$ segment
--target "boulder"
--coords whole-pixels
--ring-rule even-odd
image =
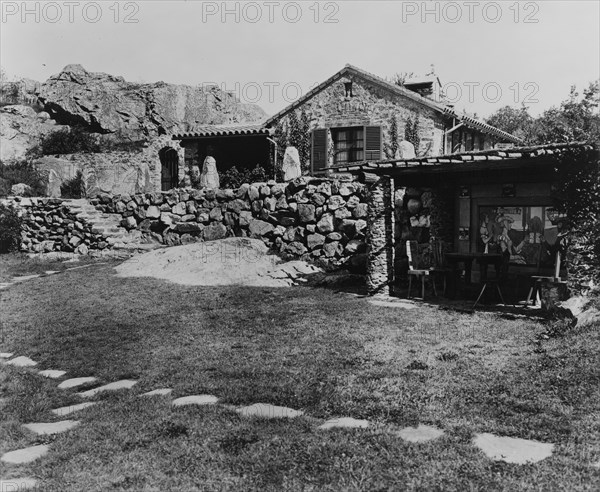
[[[312,204],[298,204],[298,215],[300,219],[300,222],[305,223],[311,222],[315,220],[315,213],[316,207]]]
[[[273,232],[274,226],[271,224],[262,220],[257,219],[253,219],[249,225],[249,229],[251,236],[256,237],[261,237]]]
[[[327,202],[327,207],[330,211],[334,211],[343,206],[347,203],[346,202],[342,197],[338,195],[334,195],[329,198]]]
[[[307,245],[310,250],[312,250],[324,244],[326,238],[322,235],[317,233],[315,234],[311,234],[307,236]]]
[[[204,228],[203,232],[203,236],[205,241],[209,241],[221,239],[225,238],[227,234],[227,230],[226,226],[221,223],[215,222]]]
[[[286,147],[282,166],[282,170],[284,175],[284,181],[290,181],[301,176],[302,173],[300,159],[298,150],[294,147]]]
[[[365,203],[358,203],[354,208],[353,212],[352,213],[353,217],[357,219],[361,219],[367,217],[368,213],[368,205]]]
[[[326,234],[334,231],[334,224],[333,215],[329,214],[324,214],[317,224],[317,230],[322,233]]]
[[[214,190],[219,188],[220,184],[219,176],[217,170],[216,164],[216,160],[211,156],[207,156],[204,161],[202,171],[200,178],[200,187]]]
[[[300,256],[304,254],[308,251],[306,247],[300,242],[296,241],[294,241],[284,246],[283,251],[285,253],[293,255]]]
[[[416,158],[415,148],[413,144],[406,140],[402,140],[399,144],[398,148],[400,159],[412,159]]]

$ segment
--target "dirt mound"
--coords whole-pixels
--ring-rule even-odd
[[[186,285],[216,286],[223,285],[239,285],[269,287],[284,287],[293,285],[299,276],[319,272],[319,269],[303,261],[284,262],[277,256],[268,254],[268,249],[262,241],[248,238],[228,238],[222,240],[203,242],[161,249],[133,257],[116,267],[118,277],[150,277],[168,280],[175,283]]]

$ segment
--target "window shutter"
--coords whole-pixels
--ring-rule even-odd
[[[313,174],[324,170],[327,166],[327,129],[315,129],[312,133],[312,157],[311,161]]]
[[[382,132],[380,126],[365,126],[365,160],[379,160],[383,157],[381,155],[382,147]]]

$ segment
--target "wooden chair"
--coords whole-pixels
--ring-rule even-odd
[[[531,285],[524,307],[528,307],[530,304],[534,307],[537,303],[537,298],[541,291],[542,284],[545,282],[558,282],[562,279],[560,278],[561,260],[560,251],[557,251],[556,254],[554,268],[554,276],[535,275],[531,276]],[[538,261],[538,273],[540,273],[540,269],[539,260]]]
[[[445,256],[445,244],[443,240],[435,239],[431,241],[433,264],[429,271],[433,274],[432,282],[435,287],[435,276],[441,275],[443,279],[443,295],[446,296],[447,282],[447,277],[454,271],[447,266]]]
[[[406,245],[409,267],[408,273],[409,283],[407,298],[410,298],[412,287],[412,280],[414,276],[421,280],[421,299],[424,300],[425,296],[425,278],[432,279],[431,275],[431,270],[427,269],[419,269],[418,245],[416,241],[407,241]],[[431,281],[434,293],[437,297],[437,292],[435,282]]]
[[[482,280],[481,278],[482,288],[475,302],[472,307],[473,310],[482,298],[488,286],[492,289],[495,288],[503,305],[507,305],[501,289],[500,284],[506,282],[508,274],[508,265],[509,259],[503,259],[503,261],[498,271],[496,268],[496,273],[494,277],[489,277],[487,273],[488,266],[486,262],[485,270],[482,274]],[[513,307],[516,307],[513,302]]]

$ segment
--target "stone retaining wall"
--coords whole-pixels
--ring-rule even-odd
[[[35,198],[15,197],[6,201],[19,209],[23,220],[20,250],[40,253],[58,251],[86,254],[91,250],[102,250],[110,247],[103,235],[93,232],[93,225],[88,223],[84,220],[77,218],[76,213],[70,209],[66,201],[56,198]]]
[[[105,213],[118,213],[122,215],[121,225],[129,230],[139,229],[146,238],[170,246],[198,241],[208,241],[234,236],[259,238],[285,256],[312,258],[328,265],[337,266],[347,262],[356,267],[364,264],[366,248],[365,238],[367,210],[365,186],[359,183],[317,178],[300,177],[289,183],[277,183],[273,181],[243,185],[237,189],[180,189],[167,192],[126,195],[101,195],[90,202]]]

